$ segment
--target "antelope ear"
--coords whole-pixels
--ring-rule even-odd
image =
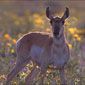
[[[53,18],[50,12],[50,10],[48,6],[46,9],[46,16],[50,19],[52,19]]]
[[[62,20],[64,20],[69,17],[69,8],[66,7],[66,10],[62,18]]]

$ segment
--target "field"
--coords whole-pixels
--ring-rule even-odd
[[[36,1],[16,1],[14,0],[12,3],[10,0],[8,1],[0,1],[0,85],[4,85],[5,83],[6,77],[9,72],[14,66],[16,62],[16,58],[15,47],[17,41],[20,37],[26,33],[31,32],[35,32],[35,31],[51,33],[51,27],[47,18],[45,14],[45,11],[44,2],[41,0],[40,4],[38,1],[38,5],[34,4]],[[70,59],[68,63],[65,68],[65,72],[68,85],[85,85],[85,22],[84,24],[85,18],[85,13],[83,10],[81,11],[77,9],[75,8],[77,7],[71,8],[69,5],[70,11],[70,17],[66,20],[65,25],[65,34],[70,50]],[[16,76],[12,82],[12,85],[24,85],[24,80],[27,75],[28,73],[29,75],[31,68],[32,70],[32,62],[29,63],[31,64],[29,64]],[[44,80],[45,85],[55,85],[56,82],[60,85],[59,72],[56,70],[49,70],[48,69],[47,74]],[[62,13],[61,10],[58,14],[60,16],[62,16],[63,13],[65,9],[64,7]],[[39,85],[40,80],[38,79],[37,78],[36,85]],[[82,5],[82,8],[85,8],[85,6]],[[57,14],[58,13],[54,13],[56,16]],[[76,3],[79,4],[81,3]],[[60,3],[62,3],[61,1]],[[45,5],[47,5],[46,3]],[[84,15],[84,19],[83,17]],[[57,1],[56,2],[57,4]],[[75,11],[76,10],[78,11]]]

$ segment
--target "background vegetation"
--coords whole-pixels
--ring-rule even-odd
[[[55,15],[62,16],[66,6],[69,7],[70,11],[70,16],[68,20],[66,20],[65,27],[65,34],[67,39],[71,54],[70,59],[67,66],[66,67],[65,71],[67,79],[68,85],[85,85],[85,21],[85,1],[70,1],[66,0],[64,1],[50,0],[42,1],[44,0],[37,1],[33,0],[28,1],[24,0],[22,1],[12,0],[0,0],[0,85],[2,85],[5,83],[6,77],[6,76],[16,63],[16,59],[15,46],[16,42],[22,35],[31,31],[32,32],[38,31],[51,32],[51,28],[48,20],[45,15],[45,10],[47,6],[50,6],[52,11],[52,14]],[[24,79],[26,76],[30,71],[32,67],[32,63],[30,63],[16,76],[12,82],[12,85],[24,85]],[[60,82],[59,75],[58,71],[53,70],[53,71],[48,70],[47,75],[47,76],[44,81],[45,85],[55,85],[55,81],[56,82],[60,85]],[[36,84],[39,85],[39,81],[36,81]]]

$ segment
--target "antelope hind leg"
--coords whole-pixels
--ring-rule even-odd
[[[12,70],[7,76],[6,85],[10,85],[10,81],[17,75],[20,70],[22,70],[22,68],[24,68],[29,61],[30,60],[24,60],[20,61],[21,60],[17,61],[15,66]]]

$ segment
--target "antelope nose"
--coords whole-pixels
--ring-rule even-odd
[[[56,35],[60,34],[57,32],[52,33],[55,35]]]
[[[52,33],[56,35],[58,33],[54,32]]]

